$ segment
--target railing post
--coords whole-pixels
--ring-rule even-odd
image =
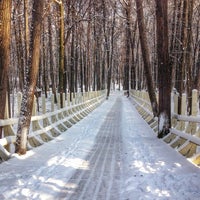
[[[69,108],[70,106],[70,94],[68,92],[67,97],[67,104]]]
[[[54,94],[52,94],[51,97],[51,112],[55,111],[54,110]]]
[[[45,114],[46,114],[46,100],[45,95],[42,95],[42,113]],[[44,119],[43,120],[43,127],[45,127],[49,125],[49,122],[47,118],[46,118]]]
[[[52,94],[51,99],[51,112],[54,112],[55,108],[54,101],[54,94]],[[56,122],[56,118],[54,114],[52,117],[51,115],[51,121],[52,123]],[[60,97],[61,96],[57,95],[57,102],[61,102],[60,101]],[[58,104],[59,104],[60,103],[58,103]]]
[[[4,126],[3,129],[4,137],[11,136],[9,135],[14,135],[14,132],[11,126],[9,124],[8,126]],[[6,98],[5,113],[4,118],[7,119],[9,118],[9,114],[8,103],[8,93],[6,93]],[[11,152],[11,146],[10,145],[6,145],[5,147],[7,151]]]
[[[42,95],[42,113],[45,114],[46,112],[46,106],[45,95]]]
[[[72,99],[72,105],[75,105],[76,93],[74,93]]]
[[[58,100],[57,105],[57,109],[60,109],[61,107],[61,101],[60,103],[61,99],[61,96],[59,92],[57,95]]]
[[[181,115],[186,115],[186,94],[182,94],[181,105]],[[178,130],[183,131],[185,130],[185,122],[183,121],[179,121],[177,127]]]
[[[174,94],[173,99],[174,103],[174,107],[173,110],[174,114],[178,114],[178,94],[176,94],[178,93]],[[177,119],[173,118],[172,119],[172,126],[175,127],[177,126]]]
[[[37,114],[37,108],[36,101],[36,97],[34,94],[34,98],[32,112],[32,116],[36,116]],[[41,129],[38,121],[36,120],[34,121],[32,121],[32,130],[35,131]]]
[[[32,116],[36,116],[37,110],[36,102],[36,98],[34,94],[33,106],[32,111]]]
[[[64,92],[62,96],[63,100],[63,108],[67,107],[66,106],[66,102],[65,99],[66,95]]]
[[[198,112],[198,92],[195,88],[193,91],[192,89],[192,106],[191,115],[193,116],[197,116]],[[191,129],[191,134],[194,135],[192,134],[197,134],[197,123],[192,123],[192,122],[190,123]]]
[[[192,89],[192,113],[191,111],[192,116],[197,116],[198,112],[198,92],[195,88],[193,91]]]

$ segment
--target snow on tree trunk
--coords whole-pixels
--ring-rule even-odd
[[[171,67],[169,64],[169,60],[168,39],[168,29],[167,10],[168,1],[164,1],[156,0],[156,10],[157,32],[157,46],[158,68],[158,76],[159,84],[158,82],[159,90],[159,109],[158,124],[159,122],[158,138],[162,138],[164,136],[169,133],[169,129],[171,125],[171,75],[172,77]]]
[[[39,68],[40,46],[41,31],[42,25],[42,18],[44,1],[42,0],[34,0],[33,6],[32,17],[32,26],[30,42],[30,56],[28,61],[28,65],[26,69],[26,74],[25,87],[23,93],[22,103],[18,125],[16,143],[16,150],[15,148],[16,153],[21,154],[26,154],[27,138],[30,126],[34,96],[35,87],[36,85]]]

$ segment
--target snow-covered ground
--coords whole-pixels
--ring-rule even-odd
[[[99,107],[85,118],[52,141],[30,151],[24,156],[13,155],[13,158],[6,162],[0,164],[0,199],[19,200],[29,199],[42,200],[68,199],[103,200],[162,200],[190,200],[200,199],[200,169],[192,164],[161,140],[157,139],[156,135],[139,115],[129,99],[119,92],[116,92]]]

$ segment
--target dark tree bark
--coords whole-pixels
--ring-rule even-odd
[[[140,0],[136,0],[137,13],[138,23],[139,33],[140,41],[142,52],[143,59],[145,72],[145,75],[147,83],[147,87],[151,104],[152,109],[154,116],[157,116],[158,114],[158,106],[156,98],[154,83],[152,77],[152,73],[150,61],[149,51],[147,39],[145,27],[144,21],[144,17],[142,3],[144,1]]]
[[[197,20],[200,19],[200,6],[198,6],[198,11],[196,15],[193,15],[197,18],[196,26],[193,32],[194,32],[195,37],[194,38],[194,57],[193,55],[194,61],[193,70],[194,84],[193,82],[194,86],[193,87],[199,91],[200,91],[200,77],[199,79],[200,75],[200,20]],[[200,106],[200,101],[199,104]]]
[[[15,64],[16,62],[18,67],[18,82],[20,90],[21,91],[23,91],[24,86],[25,72],[24,73],[25,65],[24,57],[23,46],[23,42],[22,26],[20,18],[19,16],[17,20],[13,20],[14,37],[16,44],[16,52],[17,62],[15,60]],[[16,7],[18,6],[14,6],[14,11],[13,11],[15,16],[18,16],[18,9]]]
[[[51,82],[52,88],[52,92],[54,95],[54,102],[57,103],[56,87],[55,76],[56,72],[55,74],[54,64],[53,55],[52,41],[53,43],[52,38],[52,25],[50,16],[48,16],[48,24],[49,40],[49,50],[50,66],[50,72]]]
[[[30,55],[28,65],[26,72],[25,89],[24,88],[20,114],[17,131],[16,144],[16,150],[15,148],[16,153],[21,154],[26,154],[27,138],[30,126],[34,96],[34,93],[36,85],[38,73],[39,66],[40,48],[40,42],[41,36],[43,11],[44,1],[42,0],[34,0],[33,5],[32,18],[33,16],[32,26],[33,28],[31,32],[30,45]]]
[[[8,1],[0,1],[0,119],[4,119],[5,109],[7,92],[8,90],[8,73],[10,61],[10,46],[11,22],[11,0],[6,0]],[[2,129],[0,126],[0,138],[2,138]]]
[[[158,126],[159,128],[158,133],[158,137],[161,138],[169,133],[169,130],[171,126],[171,76],[172,70],[171,72],[171,67],[169,64],[169,60],[168,39],[168,1],[166,0],[164,1],[156,0],[156,10],[157,32],[157,48],[158,70],[158,75],[159,97],[159,105]]]
[[[196,69],[194,81],[194,88],[196,88],[199,92],[200,90],[200,77],[199,79],[200,75],[200,43],[198,49],[199,51],[198,56],[196,64],[196,67],[195,65]]]
[[[177,66],[178,66],[176,75],[177,77],[177,83],[176,88],[179,94],[178,105],[178,114],[181,114],[181,102],[182,94],[185,90],[185,86],[186,66],[186,58],[187,42],[188,34],[187,36],[188,15],[188,0],[184,0],[183,3],[182,21],[181,34],[181,42],[180,57],[180,61]]]
[[[102,27],[101,25],[103,20],[102,19],[101,13],[102,11],[102,5],[100,4],[104,4],[104,1],[102,1],[102,3],[99,1],[95,1],[94,4],[94,15],[96,15],[94,22],[93,20],[94,26],[93,24],[94,36],[94,51],[93,58],[94,62],[93,85],[93,90],[100,90],[101,88],[101,53],[102,33]],[[105,41],[106,44],[104,45],[108,45],[108,41]],[[107,48],[107,49],[109,53],[109,48]]]
[[[196,89],[194,86],[194,80],[192,72],[193,70],[193,62],[192,58],[193,52],[192,46],[193,38],[193,33],[192,29],[193,29],[192,25],[193,17],[193,8],[194,2],[193,0],[189,0],[188,4],[188,9],[187,32],[187,39],[186,62],[186,66],[187,88],[187,93],[188,97],[191,97],[192,95],[192,89]],[[192,98],[188,98],[188,102],[187,109],[189,114],[191,114],[192,108]]]
[[[59,3],[60,9],[60,27],[59,31],[60,35],[60,42],[59,59],[59,87],[58,91],[60,94],[60,103],[62,109],[63,107],[63,103],[64,105],[63,101],[64,85],[64,60],[65,56],[64,51],[65,46],[64,45],[64,39],[65,41],[64,36],[64,6],[62,0],[60,4]]]
[[[83,52],[82,48],[80,48],[80,83],[81,93],[85,92],[83,90],[84,87],[83,82],[83,78],[84,76],[83,77],[84,71],[84,67],[83,69],[84,63],[84,58],[83,60],[84,54],[84,50]]]
[[[75,90],[74,91],[75,83],[75,73],[74,58],[74,48],[75,44],[74,46],[75,41],[73,40],[75,40],[75,36],[74,29],[72,31],[71,46],[71,53],[70,68],[70,101],[72,101],[72,95],[74,94]]]
[[[111,86],[112,77],[113,61],[113,52],[114,44],[113,37],[114,39],[115,22],[116,4],[115,2],[114,8],[112,20],[111,37],[111,43],[109,46],[109,39],[108,34],[106,28],[107,24],[106,21],[107,17],[106,6],[105,1],[103,1],[103,28],[104,32],[105,46],[105,54],[107,70],[107,100],[110,94]],[[110,48],[111,45],[111,50]]]
[[[42,85],[40,84],[38,84],[39,88],[43,88],[44,93],[45,91],[45,96],[47,99],[47,92],[49,88],[48,74],[47,63],[47,53],[46,44],[45,27],[45,22],[43,25],[43,29],[42,44],[41,43],[42,48],[42,52],[41,55],[42,53],[40,60],[41,65],[40,66],[41,70],[38,71],[41,73],[42,79],[41,77],[42,81]]]
[[[172,87],[178,88],[177,87],[179,81],[178,78],[179,80],[178,74],[179,76],[179,69],[178,67],[180,59],[181,43],[181,24],[180,22],[182,18],[181,19],[182,0],[174,0],[174,4],[175,8],[174,12],[177,13],[174,15],[176,15],[175,28],[174,32],[175,36],[174,35],[174,40],[175,41],[171,41],[171,46],[172,44],[174,46],[170,47],[170,63],[172,66]],[[173,42],[173,44],[172,43]]]
[[[137,22],[136,20],[134,27],[133,34],[129,34],[131,35],[131,82],[130,86],[131,84],[131,89],[136,89],[136,69],[135,56],[135,52],[136,34],[137,26]]]
[[[129,0],[127,2],[126,0],[125,13],[126,20],[125,37],[125,55],[124,72],[124,80],[123,89],[128,91],[129,89],[129,79],[130,63],[130,59],[131,55],[130,52],[131,48],[130,50],[131,44],[130,46],[131,38],[130,23],[131,19],[130,21],[131,9],[131,1]]]
[[[78,39],[77,27],[75,25],[76,33],[75,47],[74,62],[74,68],[75,72],[74,77],[74,89],[76,94],[78,90],[78,68],[79,62],[78,64],[79,59],[79,55],[78,48],[79,50]]]
[[[29,27],[28,23],[29,25],[28,12],[28,8],[29,0],[24,0],[24,16],[25,32],[24,36],[25,48],[25,62],[27,66],[28,62],[27,64],[28,61],[29,55]]]

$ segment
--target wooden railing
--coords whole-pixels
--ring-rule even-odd
[[[36,107],[36,103],[34,103],[30,129],[28,136],[28,141],[27,148],[30,149],[41,145],[51,140],[55,137],[63,133],[74,124],[81,120],[98,106],[100,105],[105,98],[106,91],[95,91],[93,92],[89,92],[81,94],[82,93],[77,93],[71,102],[69,101],[70,97],[67,97],[68,101],[65,101],[65,96],[63,96],[64,101],[64,108],[60,109],[60,104],[57,104],[55,110],[54,97],[52,94],[51,103],[51,112],[46,112],[46,101],[44,96],[42,96],[42,113],[37,115]],[[14,118],[10,119],[0,120],[0,125],[3,129],[3,137],[0,141],[0,157],[1,161],[8,160],[14,151],[15,151],[14,146],[16,139],[16,132],[17,128],[18,118]],[[58,94],[58,102],[60,102],[60,97]]]
[[[192,108],[190,117],[187,114],[187,98],[185,94],[182,95],[181,101],[181,115],[178,115],[178,94],[172,94],[171,99],[172,97],[172,117],[171,115],[172,126],[168,135],[163,138],[164,143],[165,142],[173,148],[184,156],[188,158],[189,160],[197,165],[200,165],[200,126],[199,103],[199,98],[197,90],[192,90]],[[158,131],[158,119],[153,116],[149,99],[148,93],[145,91],[141,91],[131,90],[130,94],[136,107],[138,111],[141,115],[151,127],[156,134]]]

